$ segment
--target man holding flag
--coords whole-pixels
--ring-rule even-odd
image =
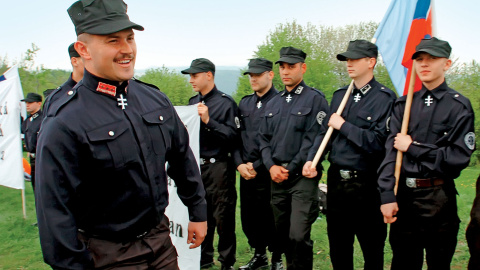
[[[377,46],[365,40],[356,40],[349,43],[347,51],[337,55],[337,59],[346,62],[346,67],[349,75],[354,81],[354,89],[348,98],[345,108],[341,114],[333,113],[328,117],[328,125],[336,129],[328,146],[330,166],[328,171],[327,216],[327,229],[329,241],[331,261],[334,269],[353,269],[353,250],[355,235],[359,242],[363,253],[365,269],[383,269],[384,246],[387,233],[387,227],[383,220],[379,207],[380,203],[377,185],[377,169],[382,161],[385,149],[384,144],[388,133],[387,124],[396,95],[393,91],[376,81],[373,74],[378,54]],[[313,177],[317,175],[316,169],[311,169],[312,161],[316,152],[325,136],[324,133],[319,135],[309,153],[308,161],[303,167],[303,175],[307,177]],[[334,93],[331,104],[331,111],[336,112],[348,88],[344,87]],[[351,220],[357,220],[352,224]]]
[[[457,214],[455,179],[470,162],[470,157],[475,148],[474,114],[469,100],[448,86],[445,81],[445,73],[451,66],[452,61],[449,59],[451,48],[448,42],[434,38],[422,40],[411,57],[418,76],[422,83],[422,89],[414,94],[411,109],[412,118],[408,126],[408,136],[400,133],[402,120],[406,105],[406,96],[399,98],[394,105],[390,127],[391,132],[386,141],[386,156],[380,167],[378,181],[382,204],[381,209],[386,223],[392,223],[390,231],[390,242],[393,252],[392,269],[422,269],[424,250],[426,251],[426,260],[429,269],[448,269],[455,251],[460,220]],[[397,151],[404,153],[397,195],[394,191],[395,183],[394,170]]]

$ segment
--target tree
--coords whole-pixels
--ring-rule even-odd
[[[350,40],[361,39],[371,40],[379,24],[373,22],[363,23],[339,27],[323,26],[316,26],[309,23],[305,26],[300,25],[294,21],[290,23],[279,24],[267,37],[265,42],[258,46],[258,50],[254,53],[254,57],[262,57],[274,62],[279,59],[279,52],[282,47],[289,46],[293,46],[301,49],[307,53],[307,71],[304,77],[307,84],[320,90],[325,93],[327,100],[331,100],[334,91],[339,88],[350,83],[351,80],[346,72],[345,63],[337,60],[336,55],[346,50]],[[388,87],[394,89],[385,67],[380,57],[376,67],[375,74],[376,78]],[[239,79],[234,97],[237,101],[243,96],[252,92],[248,83],[248,78],[242,75]],[[283,85],[278,74],[274,79],[274,84],[277,89],[283,89]],[[278,69],[274,66],[274,72],[278,73]]]
[[[478,116],[480,115],[480,93],[477,91],[480,87],[480,64],[474,60],[472,62],[466,63],[462,63],[458,64],[455,60],[454,64],[446,76],[446,80],[449,86],[467,97],[471,102],[474,112],[476,116],[474,125],[475,127],[476,141],[478,142],[480,135],[480,120]],[[471,165],[480,164],[480,154],[477,150],[473,155]]]
[[[30,92],[41,94],[47,89],[53,89],[63,84],[68,78],[70,72],[64,70],[54,69],[47,69],[42,66],[38,67],[35,67],[35,58],[40,48],[33,43],[32,42],[32,47],[26,51],[21,60],[17,63],[10,65],[6,57],[0,60],[0,73],[4,73],[8,69],[15,64],[18,64],[18,70],[24,95]]]
[[[189,98],[194,94],[193,90],[188,81],[186,77],[178,72],[170,70],[164,66],[161,68],[156,68],[148,69],[144,74],[138,78],[143,81],[157,86],[161,91],[165,93],[174,105],[184,105],[188,104]]]

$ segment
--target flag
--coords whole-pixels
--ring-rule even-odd
[[[190,249],[187,243],[189,218],[188,208],[184,205],[178,196],[174,180],[168,178],[169,204],[165,211],[165,215],[170,219],[170,236],[178,254],[178,263],[179,269],[186,270],[196,270],[200,269],[200,260],[201,252],[200,247],[195,249]],[[198,115],[197,105],[191,105],[189,106],[175,106],[177,113],[187,129],[189,134],[190,146],[199,165],[199,154],[200,117]]]
[[[19,101],[23,99],[23,93],[18,72],[17,66],[13,66],[0,77],[0,185],[6,186],[11,188],[20,189],[24,189],[24,177],[21,133],[21,115],[25,118],[26,114],[24,105]]]
[[[423,38],[429,38],[433,36],[433,0],[392,0],[390,5],[374,36],[374,39],[378,47],[384,63],[389,73],[391,79],[396,89],[398,95],[401,96],[407,93],[411,71],[412,63],[411,57],[415,51],[416,47]],[[421,83],[418,77],[414,87],[417,92],[421,87]]]

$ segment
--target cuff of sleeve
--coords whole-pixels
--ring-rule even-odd
[[[287,167],[286,169],[290,172],[294,172],[297,169],[298,165],[296,162],[290,162]]]
[[[413,157],[418,158],[417,153],[421,153],[421,147],[418,146],[414,143],[416,142],[412,142],[408,148],[406,152],[408,154]]]
[[[395,191],[387,191],[380,194],[381,196],[381,204],[386,204],[396,202],[396,198],[394,192]]]
[[[236,168],[240,165],[244,163],[242,159],[236,155],[234,153],[233,163],[234,161],[235,167]]]
[[[258,170],[263,164],[262,160],[260,159],[257,160],[253,162],[253,166],[256,171],[258,171]]]
[[[264,160],[264,163],[268,171],[269,171],[271,167],[275,165],[275,163],[271,160]]]
[[[210,118],[207,124],[204,125],[209,129],[213,129],[213,130],[217,129],[218,125],[218,124],[215,120],[210,117]]]
[[[189,220],[193,222],[200,222],[207,221],[207,207],[205,199],[202,203],[188,207],[189,213]]]
[[[346,121],[342,124],[342,125],[339,131],[342,135],[349,136],[347,135],[351,132],[352,128],[352,124]]]

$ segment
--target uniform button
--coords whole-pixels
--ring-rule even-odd
[[[272,116],[274,114],[270,113],[269,112],[269,116]]]
[[[444,135],[447,135],[449,133],[445,132],[444,131]]]
[[[159,118],[162,122],[164,118],[163,117],[163,116],[159,116]]]
[[[370,115],[368,118],[367,116],[367,120],[371,120],[371,119]]]
[[[112,131],[110,131],[108,132],[109,136],[113,136],[116,134]]]
[[[69,90],[67,94],[69,95],[73,95],[73,91],[70,90],[70,92]]]
[[[303,113],[299,112],[298,111],[298,115],[301,115]]]
[[[455,97],[459,97],[459,94],[455,94]]]

